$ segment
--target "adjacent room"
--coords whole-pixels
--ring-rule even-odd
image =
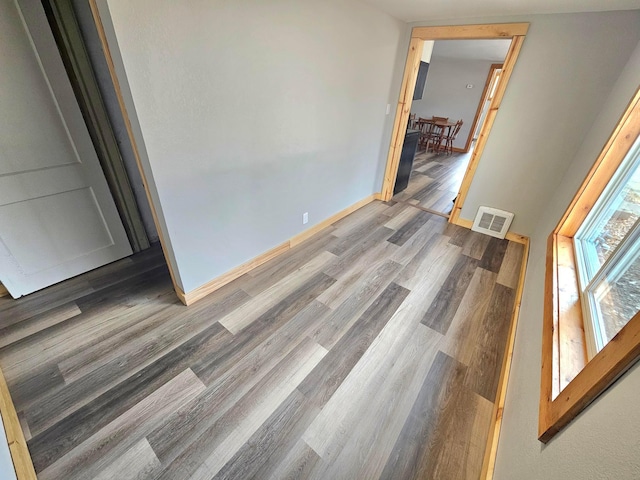
[[[473,152],[474,147],[499,84],[501,69],[512,41],[506,40],[447,40],[425,41],[421,58],[402,155],[394,188],[394,200],[410,203],[433,213],[448,217],[452,210]]]
[[[638,312],[640,85],[640,0],[447,2],[404,0],[238,0],[231,2],[152,0],[0,0],[0,430],[0,476],[3,480],[166,479],[528,479],[638,478],[638,470],[640,316]]]

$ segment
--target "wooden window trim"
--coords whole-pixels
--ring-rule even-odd
[[[640,89],[638,89],[616,127],[559,223],[549,237],[547,244],[543,329],[540,406],[539,417],[539,440],[546,443],[628,369],[633,365],[640,355],[640,312],[634,316],[605,347],[587,362],[584,328],[575,261],[573,238],[597,200],[624,159],[640,133]]]

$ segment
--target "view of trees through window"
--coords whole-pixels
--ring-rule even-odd
[[[613,180],[611,185],[589,214],[582,230],[575,236],[582,247],[576,250],[583,258],[578,263],[586,271],[580,272],[583,279],[583,294],[587,296],[583,306],[588,310],[587,315],[593,321],[595,340],[599,350],[616,335],[640,309],[640,146],[636,145],[631,151]]]

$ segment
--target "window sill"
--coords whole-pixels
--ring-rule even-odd
[[[573,242],[571,238],[559,235],[553,235],[553,247],[555,251],[556,261],[554,267],[556,271],[557,284],[553,290],[554,320],[554,359],[557,363],[554,367],[555,375],[558,379],[554,386],[554,398],[572,381],[585,366],[588,360],[585,335],[585,329],[580,298]]]
[[[541,388],[538,437],[540,441],[546,443],[593,401],[640,357],[640,311],[635,315],[604,347],[587,362],[586,348],[573,245],[573,238],[640,134],[640,89],[638,89],[584,181],[556,228],[548,239],[546,261]]]
[[[547,244],[543,338],[542,382],[539,423],[539,440],[546,443],[575,417],[614,381],[631,366],[640,355],[640,311],[591,361],[587,361],[586,344],[572,238],[552,233]]]

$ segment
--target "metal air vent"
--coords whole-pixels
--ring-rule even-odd
[[[479,209],[472,227],[472,230],[498,238],[504,239],[510,226],[515,214],[489,207],[482,206]]]

